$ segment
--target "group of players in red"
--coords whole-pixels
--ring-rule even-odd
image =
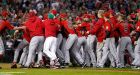
[[[136,13],[132,13],[128,18],[125,14],[117,13],[116,13],[112,10],[104,11],[106,10],[98,10],[97,14],[93,14],[86,12],[83,15],[72,18],[66,13],[59,13],[54,9],[53,9],[45,16],[44,20],[42,20],[37,16],[37,12],[34,10],[29,10],[26,21],[20,24],[22,25],[18,27],[13,27],[7,19],[9,17],[7,12],[1,12],[2,18],[0,22],[0,34],[4,33],[4,31],[6,28],[16,30],[15,33],[22,31],[23,33],[23,40],[18,46],[15,50],[14,59],[11,68],[17,68],[17,61],[19,54],[20,50],[24,50],[21,56],[19,64],[22,66],[20,67],[28,68],[36,66],[37,67],[43,67],[46,63],[43,58],[44,57],[46,58],[44,59],[49,59],[49,62],[50,68],[58,68],[59,66],[63,67],[64,66],[68,66],[73,62],[82,67],[101,67],[101,68],[105,67],[105,63],[107,62],[107,59],[109,59],[112,67],[122,68],[125,67],[125,63],[124,58],[125,50],[127,49],[130,55],[132,61],[131,62],[131,66],[139,67],[140,65],[140,60],[139,62],[140,56],[140,37],[139,39],[140,33],[140,9],[137,10]],[[4,46],[2,40],[2,38],[0,38],[0,48],[1,50],[0,55],[2,55],[4,51]],[[135,25],[133,22],[133,18],[137,18],[136,23]],[[37,63],[35,60],[36,54],[38,55],[37,58]]]

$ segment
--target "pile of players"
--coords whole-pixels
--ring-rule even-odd
[[[130,53],[131,66],[138,67],[140,66],[140,37],[139,39],[140,33],[140,9],[136,10],[136,13],[132,13],[132,14],[128,16],[124,15],[126,14],[116,13],[112,10],[104,11],[106,10],[98,10],[97,14],[85,12],[84,14],[78,15],[74,17],[69,17],[71,16],[67,13],[63,12],[58,13],[55,9],[53,9],[48,13],[42,21],[36,14],[37,14],[36,10],[29,10],[28,14],[26,18],[26,21],[22,23],[19,27],[13,27],[9,22],[7,19],[7,12],[2,12],[3,18],[0,22],[0,33],[5,33],[3,32],[5,28],[16,30],[15,35],[19,32],[23,32],[23,39],[15,50],[13,64],[12,62],[11,68],[17,68],[17,63],[21,65],[21,68],[43,67],[46,67],[46,63],[48,63],[50,68],[54,68],[55,69],[61,67],[67,67],[73,65],[71,64],[76,64],[77,66],[81,66],[82,68],[87,67],[91,67],[95,68],[97,67],[101,68],[105,67],[105,63],[109,61],[110,61],[110,63],[111,67],[122,68],[126,67],[125,62],[124,56],[125,54],[125,50],[126,50]],[[2,39],[0,37],[0,49],[4,51],[4,47],[2,43]],[[19,63],[17,61],[19,56],[19,52],[23,49],[23,52],[20,58]],[[37,58],[37,61],[34,59]],[[137,18],[137,20],[135,19],[133,18]]]

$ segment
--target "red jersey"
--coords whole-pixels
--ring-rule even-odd
[[[29,43],[31,39],[31,38],[28,32],[24,30],[23,31],[23,36],[22,37],[28,41]]]
[[[131,32],[131,28],[132,30],[133,28],[132,24],[130,24],[126,22],[121,22],[117,24],[117,29],[118,29],[121,36],[122,37],[129,36]]]
[[[39,36],[44,36],[44,28],[43,23],[40,18],[39,18],[35,16],[30,18],[29,18],[25,24],[25,25],[29,31],[30,35],[30,37]]]
[[[90,23],[88,22],[83,22],[81,25],[81,27],[85,27],[86,31],[90,31]]]
[[[110,21],[112,28],[113,31],[112,32],[111,37],[119,37],[119,34],[116,30],[115,32],[116,28],[117,21],[116,17],[112,17],[111,16]]]
[[[92,20],[92,24],[95,25],[96,24],[96,20]]]
[[[6,29],[7,28],[11,30],[15,27],[13,26],[8,22],[10,21],[4,20],[0,20],[0,32]]]
[[[85,32],[90,31],[90,23],[86,22],[81,23],[83,24],[78,25],[78,28],[76,30],[78,34],[78,36],[86,36],[89,35]]]
[[[81,37],[82,35],[80,27],[77,27],[75,28],[76,32],[77,36],[78,34],[78,37]]]
[[[110,21],[113,25],[116,25],[117,21],[116,17],[112,17],[111,16]]]
[[[50,37],[51,36],[56,37],[59,30],[58,23],[55,19],[49,19],[44,21],[45,31],[45,37]]]
[[[93,27],[93,29],[89,32],[92,34],[97,36],[97,38],[98,42],[102,42],[105,37],[105,31],[103,27],[105,27],[103,25],[105,21],[104,20],[103,18],[100,18]]]
[[[111,21],[107,21],[104,23],[104,27],[105,31],[109,31],[110,32],[110,36],[108,37],[114,37],[114,30],[115,32],[114,28],[116,27],[112,26],[114,25],[109,22]]]
[[[71,28],[69,27],[68,22],[67,20],[63,20],[65,21],[61,21],[61,25],[67,30],[65,32],[69,34],[75,34],[75,31]]]

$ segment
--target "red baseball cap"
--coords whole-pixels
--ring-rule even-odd
[[[131,18],[136,18],[136,14],[133,13],[131,14],[130,15]]]
[[[66,18],[67,16],[67,14],[65,13],[61,13],[60,16],[60,18]]]
[[[83,18],[90,18],[90,15],[89,14],[85,14],[84,13]]]
[[[79,21],[82,21],[82,18],[78,16],[77,16],[75,20],[77,21],[81,20]]]
[[[54,15],[58,14],[57,13],[57,10],[53,9],[52,11],[51,9],[51,13]]]

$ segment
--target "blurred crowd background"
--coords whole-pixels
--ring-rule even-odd
[[[67,12],[70,16],[75,17],[77,16],[75,15],[81,15],[81,14],[86,12],[97,13],[95,12],[99,10],[99,9],[110,10],[108,9],[113,9],[116,13],[119,12],[124,13],[122,14],[129,15],[131,13],[135,12],[136,9],[140,8],[140,0],[0,0],[0,11],[4,10],[8,10],[11,14],[10,13],[10,18],[9,18],[11,22],[13,22],[15,26],[19,24],[17,23],[25,20],[21,19],[25,17],[24,16],[29,9],[36,9],[38,12],[38,16],[43,19],[45,14],[48,13],[51,8],[57,8],[57,11],[60,12]]]

